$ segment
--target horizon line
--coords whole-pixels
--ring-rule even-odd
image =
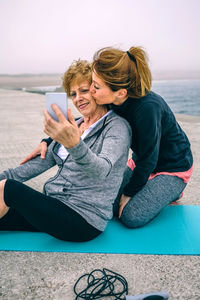
[[[10,73],[0,73],[0,76],[13,76],[36,75],[57,75],[62,74],[66,71],[62,72],[48,72],[42,71],[44,72],[28,72]],[[152,69],[151,72],[154,73],[168,73],[172,72],[181,73],[188,73],[186,72],[193,73],[200,73],[200,69],[195,69],[197,70],[192,69],[188,70],[188,69],[183,70],[177,69],[172,69],[168,70],[164,69]]]

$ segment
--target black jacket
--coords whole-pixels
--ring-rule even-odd
[[[132,142],[131,149],[133,150],[134,160],[136,165],[131,179],[124,189],[124,194],[128,196],[134,196],[146,183],[150,174],[163,171],[168,172],[179,172],[189,170],[193,163],[193,159],[188,138],[177,122],[174,115],[169,107],[162,97],[153,92],[149,92],[146,96],[138,99],[132,98],[128,98],[121,106],[112,105],[112,109],[118,114],[126,119],[132,127]]]

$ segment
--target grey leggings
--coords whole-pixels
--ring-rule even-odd
[[[148,181],[144,187],[133,197],[129,201],[122,212],[121,221],[124,225],[130,228],[134,228],[143,226],[153,219],[154,217],[158,215],[161,210],[166,206],[173,201],[177,200],[180,196],[186,185],[182,179],[175,176],[167,175],[159,175],[154,178]],[[119,203],[120,199],[124,186],[128,183],[130,178],[132,174],[132,170],[128,167],[127,167],[124,174],[124,178],[117,197],[114,204],[114,215],[118,217]]]

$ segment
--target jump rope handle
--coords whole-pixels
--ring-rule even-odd
[[[134,296],[128,295],[126,296],[126,300],[165,300],[169,299],[169,293],[167,292],[158,292],[154,293],[142,294]]]

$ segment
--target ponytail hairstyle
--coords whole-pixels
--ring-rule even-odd
[[[95,53],[92,68],[101,79],[110,87],[112,91],[116,91],[122,88],[127,89],[127,96],[133,98],[139,98],[144,96],[151,90],[152,78],[150,70],[148,66],[147,60],[147,56],[144,50],[140,47],[132,47],[127,51],[122,51],[122,50],[110,47],[100,49],[100,50]]]

